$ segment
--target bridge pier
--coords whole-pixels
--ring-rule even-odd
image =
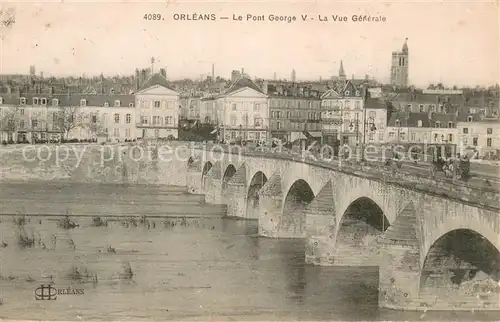
[[[201,167],[201,162],[198,160],[192,160],[194,161],[188,163],[186,175],[186,184],[189,192],[195,194],[200,194],[202,191],[202,181],[203,175]]]
[[[224,196],[226,199],[228,207],[228,216],[243,218],[247,218],[246,209],[247,211],[246,192],[246,188],[244,183],[236,182],[232,181],[227,184],[228,188],[226,192],[226,196]]]
[[[330,266],[334,264],[335,238],[336,216],[333,198],[333,191],[331,182],[329,181],[309,205],[306,211],[306,248],[305,259],[306,263],[321,266]]]
[[[222,192],[222,171],[220,162],[218,161],[209,170],[203,183],[204,187],[203,186],[203,191],[206,195],[206,202],[213,204],[221,204],[222,200],[221,196]]]
[[[282,210],[283,194],[281,189],[282,188],[280,176],[275,174],[269,179],[259,192],[259,205],[258,228],[258,232],[260,236],[275,238],[281,238],[279,230],[281,224]]]
[[[418,307],[421,268],[420,261],[420,242],[417,233],[417,222],[416,215],[413,203],[409,203],[405,208],[398,216],[394,222],[379,239],[380,246],[381,258],[379,269],[379,306],[394,309],[410,309]]]

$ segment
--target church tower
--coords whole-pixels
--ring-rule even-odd
[[[344,69],[342,60],[341,59],[340,64],[338,76],[338,79],[343,81],[346,80],[346,75]]]
[[[391,75],[391,85],[398,87],[406,87],[409,85],[408,78],[409,53],[407,44],[408,38],[406,38],[402,48],[402,52],[392,52]]]

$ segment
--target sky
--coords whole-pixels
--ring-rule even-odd
[[[399,51],[407,37],[409,50],[409,79],[411,84],[418,86],[441,82],[447,85],[487,85],[497,83],[500,76],[499,6],[493,2],[421,1],[416,2],[338,1],[228,1],[184,0],[140,3],[136,2],[74,2],[66,0],[62,2],[45,2],[3,3],[2,9],[15,8],[16,21],[9,27],[0,28],[2,40],[0,73],[29,73],[29,65],[35,65],[37,73],[43,71],[45,76],[131,75],[136,68],[150,67],[151,56],[156,58],[155,69],[166,67],[169,79],[192,78],[210,75],[214,63],[216,76],[230,77],[231,70],[243,68],[252,77],[272,78],[275,72],[278,79],[290,79],[293,68],[299,80],[325,79],[338,74],[339,63],[342,59],[347,76],[361,78],[368,74],[383,82],[388,82],[392,51]],[[175,21],[174,14],[213,13],[218,17],[216,21]],[[352,22],[351,15],[386,16],[386,22],[374,23]],[[291,23],[267,21],[270,14],[295,16],[297,21]],[[246,21],[246,14],[265,15],[266,21]],[[153,21],[144,19],[144,14],[160,13],[163,20]],[[243,21],[219,20],[220,15],[232,18],[232,14],[245,16]],[[331,15],[346,15],[349,21],[341,23],[331,21]],[[330,17],[329,21],[318,21],[318,15]],[[308,21],[302,21],[301,15],[308,15]]]

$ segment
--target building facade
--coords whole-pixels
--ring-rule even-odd
[[[346,81],[342,89],[338,91],[331,89],[321,96],[321,107],[322,111],[321,118],[323,143],[330,144],[338,143],[341,145],[358,146],[361,142],[363,134],[365,129],[364,100],[361,89],[353,85],[351,81]]]
[[[239,140],[248,140],[252,141],[267,140],[269,137],[269,119],[268,98],[255,83],[248,78],[242,77],[237,80],[231,85],[227,91],[215,99],[216,117],[218,123],[221,130],[220,136],[224,141],[229,142]]]
[[[406,39],[401,52],[392,52],[391,71],[390,70],[391,80],[391,85],[398,87],[407,87],[409,84],[408,78],[409,76],[408,70],[409,64],[409,52],[408,50],[407,39]]]
[[[145,138],[178,138],[178,126],[180,106],[179,93],[174,90],[163,76],[159,74],[154,74],[135,95],[135,117],[138,137]]]
[[[477,151],[479,157],[486,158],[494,158],[498,159],[500,156],[500,121],[498,118],[492,119],[480,118],[479,115],[466,115],[457,124],[459,148],[462,153],[468,150]]]

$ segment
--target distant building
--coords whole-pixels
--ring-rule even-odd
[[[355,86],[349,81],[345,81],[343,88],[336,90],[332,89],[325,93],[321,98],[322,114],[321,118],[322,122],[323,142],[329,144],[333,144],[337,142],[341,145],[357,146],[361,141],[364,130],[364,115],[363,111],[364,99],[361,88]]]
[[[294,84],[296,81],[296,73],[295,69],[293,69],[291,75],[291,80]]]
[[[286,141],[294,141],[298,139],[315,138],[321,138],[321,101],[319,92],[308,88],[300,87],[296,84],[289,86],[285,86],[282,84],[268,86],[268,88],[263,92],[267,92],[269,99],[270,118],[271,136]]]
[[[158,74],[153,74],[135,94],[136,110],[135,108],[136,115],[138,136],[144,138],[168,138],[172,136],[178,139],[178,127],[180,104],[179,99],[179,95],[162,75]]]
[[[236,139],[249,140],[266,140],[268,137],[269,127],[268,98],[256,84],[248,78],[242,77],[234,82],[223,94],[217,96],[216,101],[217,114],[216,116],[218,124],[222,128],[220,134],[225,141],[238,140]]]
[[[464,153],[468,150],[474,150],[478,152],[479,157],[491,158],[495,155],[497,159],[500,158],[500,119],[488,119],[484,118],[482,119],[477,115],[470,114],[462,116],[458,123],[457,130],[458,128],[459,152]]]
[[[409,84],[408,78],[409,76],[409,71],[408,67],[409,61],[409,54],[407,42],[408,39],[406,39],[401,52],[392,52],[392,58],[390,76],[391,74],[391,85],[398,87],[407,87]]]

